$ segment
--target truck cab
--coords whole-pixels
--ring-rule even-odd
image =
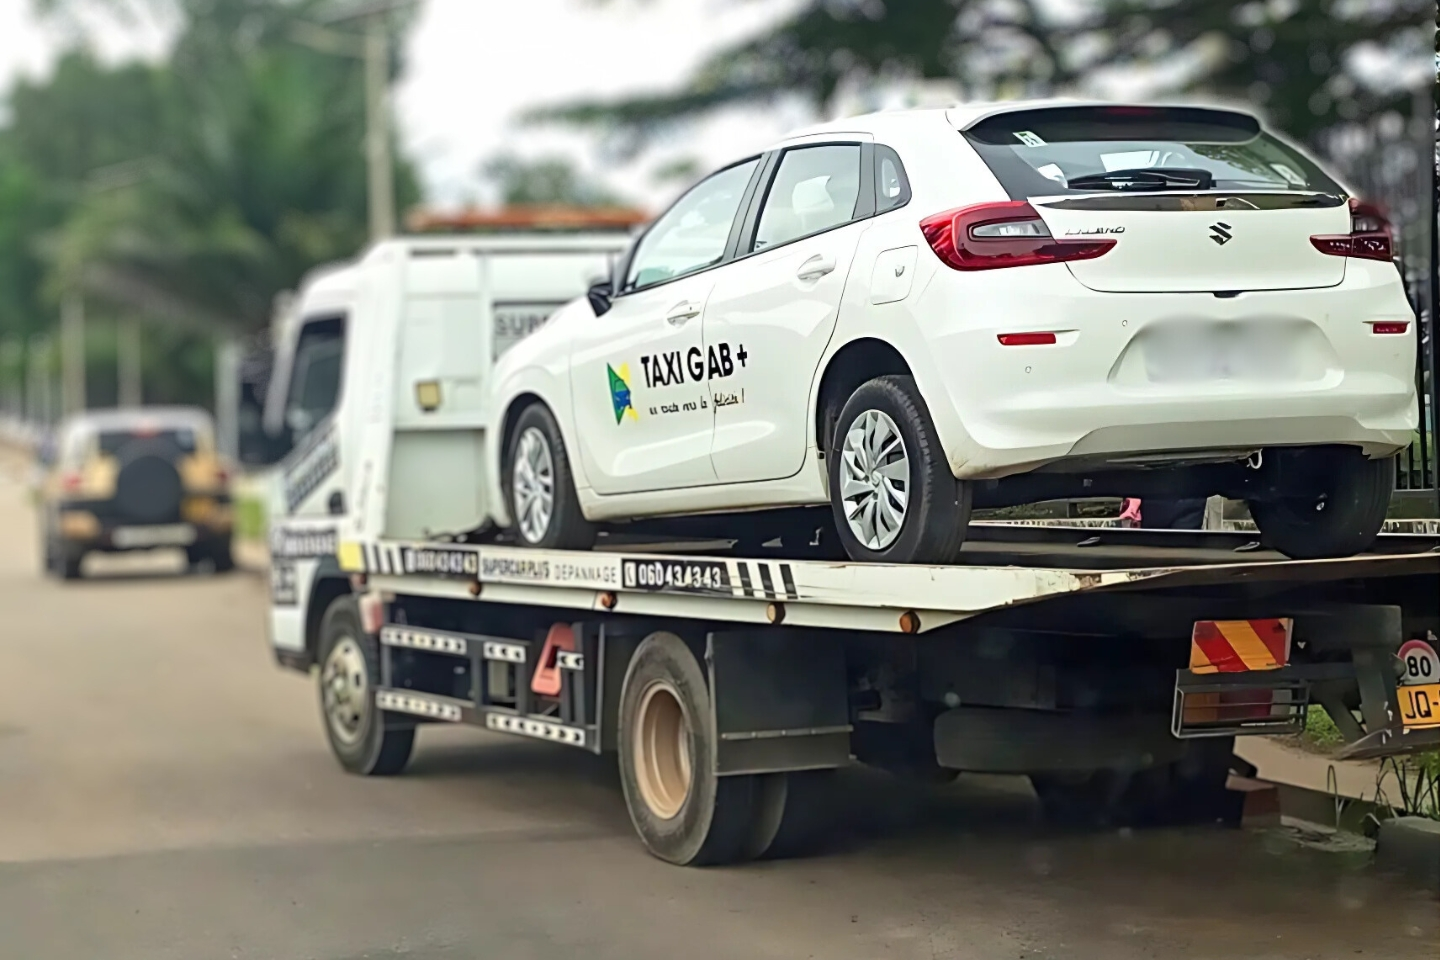
[[[350,589],[336,558],[339,541],[375,537],[463,539],[486,527],[492,495],[484,486],[483,459],[488,373],[496,360],[564,304],[606,279],[629,239],[623,232],[406,238],[378,243],[357,260],[319,269],[308,278],[275,325],[275,360],[258,443],[274,466],[266,485],[272,565],[272,639],[278,657],[297,666],[312,662],[319,618],[332,598]]]

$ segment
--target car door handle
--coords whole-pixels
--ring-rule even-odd
[[[817,280],[835,270],[835,261],[831,258],[817,254],[804,261],[795,273],[797,278],[804,281]]]
[[[680,325],[700,314],[700,307],[694,303],[686,301],[675,305],[666,316],[666,320],[673,325]]]

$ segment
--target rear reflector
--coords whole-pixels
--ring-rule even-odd
[[[1410,324],[1406,321],[1378,321],[1371,323],[1372,332],[1376,334],[1403,334],[1407,332]]]
[[[1023,200],[975,205],[943,212],[926,218],[920,222],[922,233],[937,256],[952,269],[968,271],[1092,259],[1101,256],[1116,245],[1115,239],[1055,240],[1033,207]]]
[[[997,336],[1001,345],[1010,346],[1054,345],[1057,341],[1056,334],[1052,332],[1032,332],[1024,333],[1001,334]]]

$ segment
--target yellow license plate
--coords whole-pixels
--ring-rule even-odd
[[[1403,728],[1410,729],[1440,727],[1440,682],[1431,684],[1409,685],[1397,687]]]

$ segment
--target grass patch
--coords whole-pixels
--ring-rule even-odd
[[[235,537],[244,540],[264,540],[267,533],[267,521],[264,501],[260,497],[248,496],[238,496],[234,502],[235,516]]]
[[[1306,746],[1325,752],[1333,750],[1344,744],[1344,738],[1325,709],[1312,706],[1307,712],[1305,729],[1302,738]]]

